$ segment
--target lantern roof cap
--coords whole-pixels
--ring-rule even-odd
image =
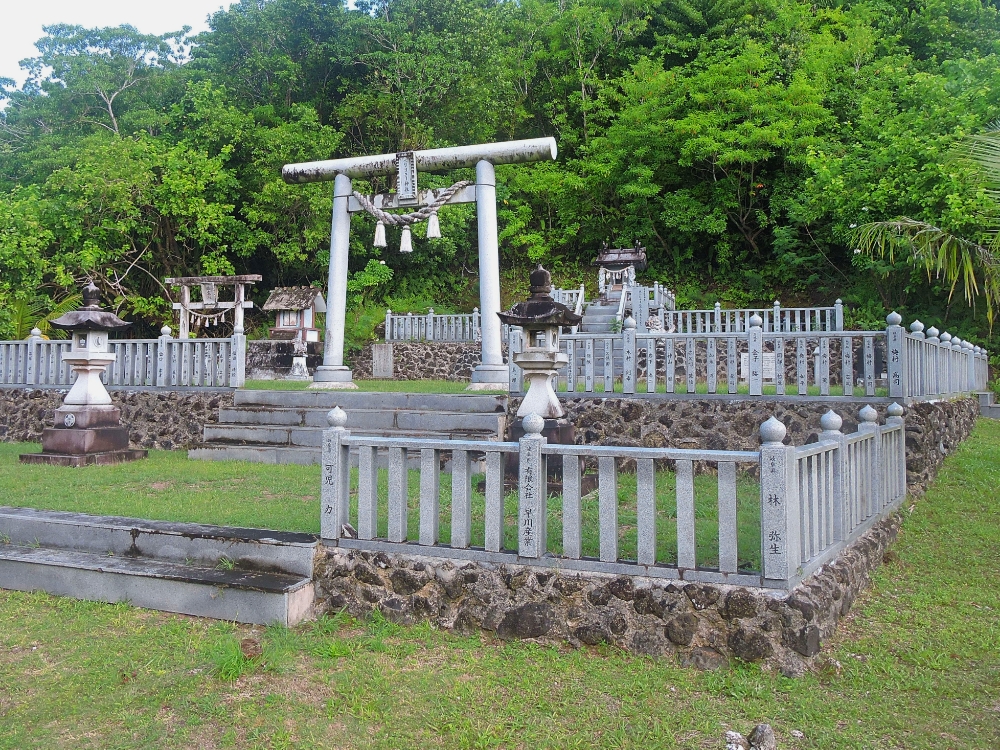
[[[578,325],[583,316],[575,313],[563,304],[555,301],[550,295],[551,289],[551,275],[540,263],[529,277],[531,285],[531,295],[527,301],[515,303],[507,312],[497,313],[503,323],[516,326],[531,327],[540,325],[563,326]]]
[[[99,303],[100,297],[100,290],[91,281],[82,291],[84,305],[77,310],[68,312],[51,322],[51,326],[58,329],[73,330],[111,331],[124,329],[130,326],[131,322],[124,321],[112,312],[102,310]]]

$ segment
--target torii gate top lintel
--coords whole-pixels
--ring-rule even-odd
[[[376,247],[385,245],[384,223],[404,223],[400,251],[409,253],[409,224],[426,218],[436,220],[434,213],[440,205],[475,200],[477,208],[480,283],[481,337],[481,362],[472,373],[473,388],[503,388],[507,382],[507,370],[503,363],[500,321],[500,286],[496,196],[494,165],[554,160],[557,154],[555,138],[542,138],[292,164],[283,166],[282,177],[287,183],[294,184],[334,180],[330,260],[327,293],[328,308],[323,365],[315,370],[313,388],[353,388],[352,375],[343,359],[351,212],[363,209],[377,216]],[[417,173],[472,167],[476,169],[475,183],[461,181],[437,195],[432,191],[418,192]],[[398,191],[368,198],[354,191],[350,180],[394,173],[399,175]],[[383,210],[415,205],[428,200],[433,204],[406,216],[388,214]],[[429,221],[428,236],[432,236]]]
[[[533,139],[416,151],[412,152],[418,172],[428,172],[473,167],[484,160],[494,164],[513,164],[556,159],[557,147],[554,137]],[[397,173],[397,155],[396,153],[371,156],[345,158],[285,165],[282,170],[282,177],[287,183],[294,184],[332,180],[340,173],[352,178],[360,178]]]

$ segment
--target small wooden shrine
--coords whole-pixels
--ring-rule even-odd
[[[605,240],[595,260],[590,264],[598,267],[598,287],[600,295],[604,295],[614,287],[626,284],[634,284],[636,279],[636,273],[646,269],[647,264],[646,255],[646,248],[637,241],[633,248],[612,249]]]
[[[326,303],[320,290],[310,286],[278,287],[273,290],[262,309],[266,311],[273,311],[277,313],[275,326],[270,329],[270,338],[277,340],[297,340],[303,343],[320,341],[320,331],[315,327],[316,313],[326,313]]]

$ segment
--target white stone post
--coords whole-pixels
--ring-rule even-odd
[[[849,534],[844,486],[845,473],[846,437],[841,431],[843,420],[836,412],[830,410],[821,417],[820,423],[822,430],[819,436],[820,440],[835,442],[837,447],[832,460],[832,510],[833,516],[832,523],[833,541],[843,541]]]
[[[749,395],[754,396],[762,396],[763,372],[763,339],[762,318],[755,312],[750,319],[750,327],[748,331],[748,356],[749,378]]]
[[[935,395],[940,394],[942,390],[939,355],[939,331],[936,327],[932,326],[926,330],[927,342],[933,346],[928,346],[926,355],[928,364],[929,380],[929,392]]]
[[[493,164],[482,159],[476,166],[476,194],[479,250],[480,302],[482,338],[481,349],[481,363],[473,370],[470,389],[504,387],[508,380],[508,372],[503,362],[499,313],[501,308],[500,303],[499,253],[497,219],[495,172]]]
[[[351,435],[346,428],[347,414],[339,407],[335,407],[326,415],[330,428],[323,431],[322,456],[321,502],[321,537],[325,539],[339,539],[344,535],[343,526],[349,522],[350,497],[349,492],[350,469],[348,440]]]
[[[713,323],[713,332],[722,332],[722,322],[721,303],[716,301],[714,308]]]
[[[892,312],[887,316],[886,343],[886,354],[889,385],[889,397],[900,398],[904,397],[904,384],[903,379],[905,370],[904,365],[904,330],[901,325],[902,318],[897,312]]]
[[[436,334],[434,317],[435,315],[433,307],[430,307],[428,313],[425,318],[424,327],[424,340],[431,342],[439,339]],[[444,340],[444,336],[442,335],[439,340]]]
[[[977,390],[976,367],[976,362],[974,348],[971,342],[965,341],[963,344],[963,353],[966,359],[968,386],[967,390],[973,392]]]
[[[951,335],[946,331],[940,335],[940,344],[938,353],[939,361],[941,368],[941,381],[943,385],[941,393],[945,395],[951,395],[953,392],[953,387],[951,361]]]
[[[519,440],[519,489],[518,555],[527,558],[540,558],[546,553],[547,539],[547,482],[545,457],[541,451],[547,440],[541,434],[544,424],[544,418],[534,413],[523,418],[522,425],[526,434]]]
[[[392,313],[391,309],[387,309],[385,319],[385,335],[384,337],[387,344],[393,340],[392,335]]]
[[[760,428],[761,444],[761,518],[762,574],[765,579],[786,582],[793,577],[800,564],[800,536],[797,482],[792,480],[795,469],[794,447],[782,445],[786,432],[785,425],[772,416]]]
[[[898,454],[890,457],[883,457],[886,464],[897,472],[897,484],[901,499],[906,496],[907,486],[906,465],[905,426],[900,432],[897,444]],[[904,422],[903,417],[904,409],[899,403],[891,403],[887,409],[886,427],[902,426]],[[897,498],[887,498],[887,500],[894,500]]]
[[[836,299],[834,307],[834,313],[835,321],[834,319],[835,330],[840,331],[844,330],[844,322],[843,303],[841,299]]]
[[[156,374],[154,385],[161,387],[169,386],[169,362],[168,349],[172,339],[170,326],[162,326],[157,342],[156,357]]]
[[[28,386],[37,384],[38,380],[39,345],[42,340],[40,328],[33,327],[27,340],[25,370],[25,382]]]
[[[781,321],[780,323],[781,312],[780,301],[776,300],[773,303],[773,307],[771,328],[771,332],[778,333],[782,332]]]
[[[637,370],[636,355],[636,321],[630,316],[625,319],[623,326],[623,394],[634,394],[636,390],[636,374]],[[687,363],[686,367],[691,367],[693,363]],[[605,367],[610,366],[605,361]]]
[[[870,461],[870,506],[865,514],[865,517],[878,513],[882,507],[882,501],[880,489],[880,479],[884,469],[881,457],[881,431],[878,421],[877,411],[870,405],[866,405],[859,412],[859,419],[858,432],[869,433],[875,433],[871,444]]]
[[[343,174],[339,174],[335,177],[331,233],[331,248],[328,279],[328,290],[324,358],[323,365],[317,367],[310,388],[332,389],[355,388],[351,370],[344,365],[344,343],[346,311],[349,243],[351,218],[348,209],[349,199],[352,194],[352,183],[350,178]]]

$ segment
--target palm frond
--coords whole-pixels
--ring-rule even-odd
[[[38,297],[27,299],[15,299],[10,308],[11,321],[15,340],[22,340],[28,338],[37,318],[44,312],[47,299]]]
[[[929,277],[936,277],[949,285],[949,301],[960,283],[965,298],[971,305],[980,295],[986,303],[988,320],[992,326],[994,311],[1000,302],[1000,257],[997,252],[997,242],[983,245],[952,234],[931,224],[906,217],[901,217],[894,220],[868,223],[856,228],[853,238],[861,251],[873,257],[888,257],[892,262],[898,254],[907,255],[912,263],[923,267]]]

